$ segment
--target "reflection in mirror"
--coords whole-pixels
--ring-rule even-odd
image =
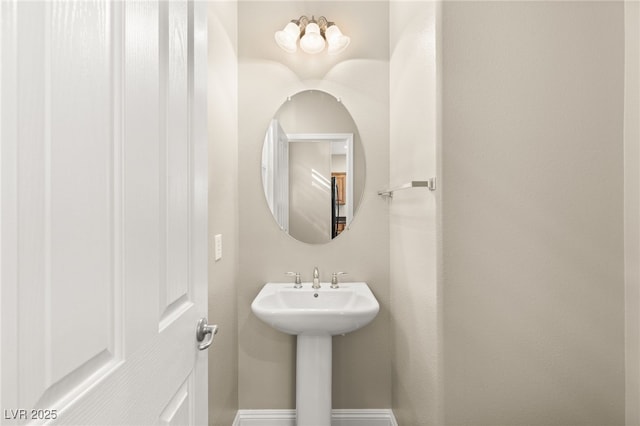
[[[333,96],[319,90],[311,90],[299,93],[289,98],[280,108],[272,120],[265,136],[262,157],[262,177],[265,196],[274,218],[283,230],[300,241],[310,243],[326,243],[341,234],[353,220],[363,192],[365,171],[364,154],[356,126],[349,113],[340,101]]]

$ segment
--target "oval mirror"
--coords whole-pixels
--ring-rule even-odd
[[[330,242],[348,228],[359,206],[365,182],[365,164],[364,153],[357,128],[350,114],[338,98],[320,90],[307,90],[288,98],[275,114],[265,135],[262,156],[262,179],[265,196],[274,218],[281,228],[291,236],[302,242],[317,244]]]

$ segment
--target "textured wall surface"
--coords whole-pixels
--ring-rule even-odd
[[[623,425],[625,419],[623,231],[623,123],[624,19],[622,2],[446,2],[443,6],[443,227],[444,281],[443,288],[445,420],[450,425]]]
[[[220,328],[213,345],[208,351],[209,357],[209,425],[227,426],[232,423],[238,408],[238,345],[236,291],[238,256],[238,213],[237,209],[238,161],[237,135],[238,131],[237,104],[237,8],[235,2],[223,1],[209,2],[208,12],[209,24],[209,102],[208,106],[209,126],[209,317],[209,323],[218,324]],[[214,237],[217,233],[223,236],[223,258],[214,262]]]
[[[626,331],[625,339],[626,347],[626,425],[640,424],[640,2],[625,2],[625,90],[624,143],[625,198],[625,279]]]
[[[429,425],[442,426],[441,381],[440,307],[438,281],[437,198],[440,192],[430,192],[424,187],[395,192],[393,199],[388,201],[390,210],[390,266],[392,373],[392,397],[394,413],[400,425],[424,426]],[[438,135],[438,106],[436,48],[438,3],[432,2],[401,2],[390,2],[390,147],[390,181],[393,186],[416,180],[424,180],[436,175],[437,160],[436,151]]]

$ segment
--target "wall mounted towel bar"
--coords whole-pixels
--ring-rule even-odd
[[[403,185],[386,190],[378,191],[378,195],[386,197],[393,197],[393,192],[400,190],[411,188],[420,187],[425,187],[432,191],[436,190],[436,178],[434,177],[424,181],[412,181]]]

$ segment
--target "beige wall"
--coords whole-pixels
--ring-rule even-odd
[[[443,232],[444,276],[443,292],[445,420],[450,425],[623,425],[625,416],[623,230],[623,89],[624,37],[623,3],[612,2],[445,2],[443,9]]]
[[[224,2],[212,2],[209,10],[210,73],[210,236],[224,234],[224,260],[210,263],[209,319],[222,327],[210,352],[210,425],[230,425],[237,408],[293,408],[295,391],[295,340],[264,325],[251,314],[249,304],[264,282],[284,280],[283,271],[299,270],[307,281],[316,263],[325,282],[333,270],[348,270],[350,279],[368,281],[383,306],[379,317],[367,328],[334,341],[334,408],[393,408],[400,425],[615,425],[624,423],[624,281],[627,293],[627,372],[626,413],[628,426],[639,424],[638,295],[640,164],[638,109],[638,3],[626,3],[627,58],[623,63],[622,4],[582,2],[444,2],[444,29],[437,28],[439,5],[434,2]],[[286,97],[306,88],[319,88],[340,96],[358,124],[367,161],[365,195],[352,229],[328,245],[316,246],[296,242],[279,230],[267,207],[260,182],[260,157],[265,128]],[[302,14],[323,14],[336,20],[355,40],[341,57],[286,55],[272,42],[273,29]],[[380,188],[438,174],[438,192],[417,189],[398,193],[388,203],[375,194]],[[624,142],[626,278],[622,278],[622,64],[626,67]],[[442,154],[439,148],[439,75],[444,75]],[[443,74],[438,70],[441,51],[445,54]],[[437,48],[442,30],[444,49]]]
[[[442,426],[441,393],[441,379],[440,308],[438,282],[437,228],[436,203],[439,192],[431,192],[423,187],[396,192],[389,202],[390,214],[390,265],[392,376],[392,397],[394,413],[400,425],[421,426],[425,425]],[[436,26],[439,4],[434,2],[402,2],[390,2],[390,28],[391,40],[390,73],[390,181],[393,186],[416,180],[424,180],[437,175],[436,147],[438,138],[437,115],[438,103],[436,57]]]
[[[625,2],[625,105],[624,139],[625,201],[625,256],[626,348],[626,424],[630,426],[640,424],[640,2]]]
[[[219,324],[220,330],[208,352],[209,358],[209,425],[228,426],[233,422],[238,406],[238,347],[236,291],[238,256],[238,220],[237,197],[238,173],[237,150],[237,84],[236,33],[237,11],[235,2],[209,2],[208,14],[209,36],[209,102],[208,106],[209,126],[209,280],[209,322]],[[213,257],[214,247],[213,239],[215,234],[223,234],[223,258],[216,262]]]
[[[250,312],[250,303],[266,281],[286,281],[284,271],[299,271],[308,282],[315,264],[319,267],[322,281],[329,281],[331,271],[348,271],[347,279],[367,281],[381,304],[381,312],[369,326],[333,340],[333,408],[382,408],[391,406],[389,335],[389,239],[386,203],[375,192],[388,183],[389,90],[388,83],[388,4],[384,2],[242,2],[238,4],[239,79],[238,84],[239,172],[239,270],[237,279],[239,335],[239,404],[241,408],[295,408],[295,338],[276,331],[259,320]],[[269,121],[287,97],[307,88],[321,89],[340,97],[358,126],[366,157],[367,177],[364,197],[350,230],[327,245],[311,245],[298,242],[282,232],[271,215],[263,194],[260,172],[262,143]],[[325,16],[336,21],[345,33],[353,37],[347,52],[337,56],[296,54],[291,55],[281,51],[273,41],[273,33],[291,19],[304,14]]]

